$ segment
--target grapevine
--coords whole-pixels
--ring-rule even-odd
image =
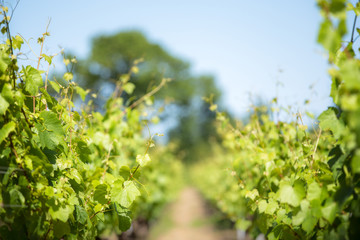
[[[20,35],[10,36],[8,9],[2,5],[1,12],[3,18],[1,22],[2,32],[7,38],[6,42],[0,45],[0,168],[0,216],[1,220],[0,235],[2,239],[92,239],[103,234],[110,234],[114,231],[119,234],[130,228],[133,220],[138,214],[137,201],[141,204],[140,196],[145,197],[146,192],[141,173],[151,162],[148,150],[154,140],[144,138],[142,132],[143,126],[142,111],[145,111],[141,99],[128,108],[121,97],[115,95],[108,99],[104,113],[91,111],[91,101],[80,111],[75,110],[75,98],[89,99],[89,91],[82,88],[75,82],[71,71],[66,72],[61,79],[48,80],[49,68],[44,72],[39,66],[52,65],[54,56],[47,55],[42,51],[45,38],[50,34],[46,31],[38,41],[41,47],[36,67],[19,65],[17,57],[22,55],[21,49],[25,41]],[[118,91],[131,91],[126,86],[134,71],[121,76],[122,81]],[[64,63],[69,66],[77,63],[75,59],[64,58]],[[56,95],[49,95],[49,87]],[[166,78],[159,88],[167,83]],[[158,190],[166,193],[167,188]],[[173,171],[181,171],[179,167]]]

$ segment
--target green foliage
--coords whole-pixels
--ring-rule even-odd
[[[136,210],[134,214],[138,217],[144,219],[155,220],[160,214],[166,204],[173,201],[184,184],[184,170],[180,160],[176,158],[173,153],[173,147],[170,143],[167,147],[156,147],[156,151],[151,152],[152,158],[152,162],[144,167],[141,178],[140,177],[141,182],[149,183],[139,190],[144,192],[135,202]]]
[[[218,171],[222,168],[221,182],[227,184],[220,191],[204,194],[211,199],[218,199],[216,203],[218,208],[225,213],[235,222],[237,228],[249,231],[256,235],[262,232],[267,235],[269,239],[275,238],[286,239],[310,238],[324,233],[331,225],[333,219],[323,216],[322,209],[326,209],[334,202],[325,202],[330,194],[335,194],[335,186],[330,169],[327,165],[328,144],[332,137],[318,132],[310,133],[305,131],[303,125],[295,123],[273,122],[267,114],[256,114],[256,108],[248,124],[240,128],[234,128],[228,125],[226,119],[220,117],[222,113],[218,113],[221,125],[225,124],[225,128],[220,127],[224,141],[223,145],[227,148],[227,153],[221,153],[226,156],[216,162],[210,162],[208,168],[201,169],[206,173],[210,168]],[[196,178],[200,188],[204,191],[205,187],[214,184],[206,175],[201,178]]]
[[[176,123],[169,133],[169,140],[177,143],[176,153],[188,162],[195,161],[200,158],[203,148],[209,148],[209,139],[217,135],[213,123],[216,117],[201,100],[201,97],[214,93],[214,103],[219,100],[221,93],[216,86],[213,76],[194,76],[191,72],[190,64],[183,60],[171,54],[158,44],[151,42],[142,32],[132,31],[128,31],[115,34],[98,36],[93,39],[90,55],[85,60],[80,60],[74,75],[81,86],[96,88],[107,86],[122,89],[116,93],[123,97],[124,103],[130,106],[135,103],[139,97],[154,89],[161,83],[164,76],[171,79],[164,89],[160,90],[155,101],[149,97],[147,101],[156,107],[166,105],[160,117]],[[94,102],[102,107],[101,99],[109,97],[100,91],[99,95],[104,94]],[[124,74],[129,77],[117,77]],[[131,71],[131,78],[127,74]]]
[[[223,139],[223,144],[228,153],[222,152],[222,159],[210,162],[199,171],[206,173],[198,177],[199,173],[193,173],[197,183],[207,197],[211,200],[236,223],[237,228],[249,231],[256,235],[262,232],[270,239],[358,239],[360,235],[359,227],[360,219],[359,203],[360,195],[360,121],[360,61],[358,57],[359,51],[354,48],[354,41],[357,39],[354,28],[349,42],[343,41],[346,33],[346,20],[351,12],[358,14],[360,5],[353,6],[348,0],[317,0],[324,19],[319,30],[318,42],[326,49],[332,67],[329,72],[332,78],[331,95],[336,106],[326,110],[318,117],[319,127],[311,131],[306,131],[307,127],[296,122],[287,123],[279,121],[275,122],[270,119],[271,114],[253,114],[248,125],[233,128],[224,114],[217,112]],[[216,178],[223,186],[219,187],[217,192],[207,189],[215,183],[208,173],[220,168],[224,170],[220,178]],[[216,111],[216,107],[210,104],[211,110]],[[297,114],[298,120],[301,120],[301,115]]]
[[[359,120],[360,112],[360,61],[357,56],[360,51],[354,47],[355,39],[359,36],[355,29],[356,25],[354,21],[354,27],[351,34],[350,41],[345,44],[337,43],[336,49],[328,48],[323,42],[319,41],[327,51],[329,55],[329,62],[333,65],[329,72],[332,78],[332,83],[331,96],[339,109],[337,112],[329,113],[330,109],[323,113],[324,119],[319,118],[320,126],[326,126],[332,133],[337,141],[332,150],[335,154],[330,154],[333,156],[330,165],[335,173],[336,180],[339,187],[333,199],[337,202],[337,206],[329,204],[328,209],[328,218],[332,220],[335,209],[345,212],[348,219],[346,236],[357,239],[360,235],[359,229],[355,226],[359,224],[360,220],[359,202],[360,194],[359,156],[360,148],[360,124]],[[318,2],[324,17],[323,22],[329,22],[329,27],[325,33],[332,32],[338,38],[343,40],[346,32],[346,27],[345,23],[350,12],[358,16],[359,10],[359,2],[354,6],[348,1],[342,0],[337,3],[338,7],[327,9],[335,4],[331,1],[320,1]],[[345,234],[339,230],[335,233],[341,236]]]
[[[104,234],[109,234],[114,231],[118,234],[129,229],[136,213],[147,204],[146,199],[153,197],[140,190],[144,184],[149,183],[149,188],[156,188],[157,181],[148,181],[140,175],[147,176],[146,170],[151,164],[148,151],[153,142],[151,136],[147,141],[143,136],[143,127],[147,120],[143,118],[146,110],[139,101],[136,108],[125,106],[123,98],[115,96],[107,100],[104,113],[91,111],[91,99],[81,112],[75,111],[73,99],[76,93],[84,100],[89,91],[82,88],[73,81],[73,72],[68,72],[63,75],[63,79],[43,80],[47,73],[31,66],[18,66],[16,50],[21,48],[23,41],[20,36],[16,36],[0,46],[0,167],[1,171],[0,180],[0,239],[93,239]],[[0,24],[5,27],[2,32],[10,36],[7,30],[8,25],[7,8],[1,7],[4,18]],[[38,66],[42,60],[51,65],[53,57],[40,52]],[[172,182],[168,181],[165,190],[163,184],[158,191],[165,196]],[[56,99],[48,93],[48,85],[58,93]],[[129,94],[134,90],[134,86],[122,82]],[[136,69],[122,76],[121,79],[129,79]],[[162,173],[166,176],[182,170],[176,167],[176,170]],[[65,64],[75,64],[76,60],[64,59]],[[47,32],[39,40],[39,44],[43,44]],[[168,166],[171,170],[173,162],[168,162]]]

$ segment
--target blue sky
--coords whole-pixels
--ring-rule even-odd
[[[240,0],[216,1],[212,0],[152,1],[135,0],[131,1],[110,0],[104,1],[65,0],[59,1],[21,0],[11,22],[12,34],[20,33],[26,39],[39,37],[44,32],[49,18],[51,18],[49,29],[51,35],[46,42],[45,49],[49,54],[58,52],[60,46],[75,53],[80,58],[86,56],[90,49],[91,38],[99,34],[109,34],[124,30],[135,29],[143,31],[152,41],[162,44],[168,51],[192,63],[194,74],[212,74],[216,77],[218,85],[224,92],[223,104],[239,116],[245,113],[250,105],[249,94],[262,97],[267,100],[277,95],[282,106],[293,105],[296,110],[304,111],[303,105],[304,99],[310,99],[311,103],[308,109],[317,115],[332,103],[329,97],[330,83],[327,73],[327,60],[323,50],[316,42],[317,33],[320,20],[320,14],[316,6],[315,0],[302,0],[246,1]],[[15,7],[16,0],[6,2]],[[276,87],[279,80],[283,86]],[[35,45],[35,40],[31,42]]]

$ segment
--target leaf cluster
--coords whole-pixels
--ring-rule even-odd
[[[211,162],[202,171],[215,173],[218,168],[228,169],[227,174],[217,172],[218,192],[206,189],[215,184],[206,174],[197,177],[200,187],[208,198],[217,204],[218,208],[235,221],[237,228],[251,232],[256,235],[262,232],[270,239],[359,239],[360,207],[359,203],[360,185],[360,121],[360,71],[359,50],[355,49],[357,37],[355,33],[360,31],[356,28],[356,20],[359,13],[360,4],[355,6],[344,0],[319,0],[318,4],[323,17],[319,32],[318,41],[326,50],[332,67],[329,72],[332,79],[331,96],[336,106],[329,108],[318,117],[319,127],[310,133],[301,121],[301,115],[298,116],[299,121],[289,123],[272,121],[268,114],[253,114],[249,123],[242,127],[232,127],[223,113],[217,112],[224,145],[228,152],[220,161]],[[350,41],[345,43],[343,40],[347,32],[346,23],[350,11],[356,14]],[[215,111],[215,106],[209,106]]]
[[[48,73],[39,69],[41,61],[51,66],[53,57],[42,53],[37,56],[38,62],[37,68],[30,66],[19,66],[17,59],[24,41],[20,36],[11,37],[8,26],[7,8],[2,7],[2,32],[8,36],[7,41],[0,45],[0,206],[0,239],[93,239],[102,234],[109,234],[114,231],[119,234],[129,228],[140,207],[133,203],[141,196],[147,198],[139,181],[143,168],[152,164],[148,151],[153,139],[145,139],[142,133],[143,127],[141,101],[138,107],[125,107],[123,98],[115,95],[107,101],[104,113],[92,111],[90,100],[83,110],[76,111],[75,95],[84,100],[90,91],[82,88],[73,80],[73,74],[71,70],[65,73],[61,79],[47,80]],[[133,72],[121,76],[122,81],[119,85],[119,91],[133,92],[134,87],[127,82]],[[76,59],[64,59],[64,64],[76,64]],[[50,95],[48,91],[50,87],[56,92],[56,97]],[[38,41],[42,47],[47,33]],[[159,184],[154,180],[152,184]],[[145,200],[140,204],[146,204]]]

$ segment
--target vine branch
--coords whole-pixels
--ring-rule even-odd
[[[353,39],[354,35],[355,29],[357,19],[357,15],[355,12],[355,15],[353,25],[351,37],[351,43],[355,42],[354,41],[354,37]],[[360,0],[357,2],[360,3]]]

